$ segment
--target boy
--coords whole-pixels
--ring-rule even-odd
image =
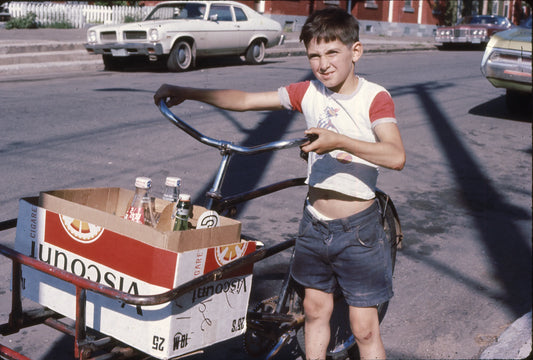
[[[250,93],[234,90],[217,90],[185,88],[163,84],[153,97],[157,105],[164,98],[169,106],[177,105],[187,99],[200,101],[228,110],[238,111],[294,109],[304,114],[308,128],[305,132],[319,137],[303,145],[301,149],[309,154],[307,183],[309,190],[296,244],[292,275],[305,289],[304,309],[305,313],[305,338],[307,359],[325,359],[330,336],[329,320],[333,309],[333,293],[336,287],[340,287],[349,306],[349,319],[362,359],[382,359],[386,357],[379,329],[377,305],[390,299],[393,295],[390,251],[385,245],[375,194],[378,166],[401,171],[405,162],[405,152],[395,117],[393,100],[385,89],[355,75],[355,64],[364,52],[358,37],[359,26],[355,18],[340,8],[333,7],[317,11],[308,18],[301,31],[300,40],[304,42],[311,69],[317,80],[302,82],[283,87],[277,91]]]

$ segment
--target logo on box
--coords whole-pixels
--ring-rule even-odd
[[[248,242],[242,242],[242,243],[226,246],[220,246],[215,248],[216,254],[215,259],[219,266],[224,265],[238,258],[239,258],[245,254],[248,246]]]
[[[102,234],[104,230],[102,227],[61,214],[60,217],[61,223],[66,232],[70,237],[76,241],[83,243],[90,243],[96,241]]]

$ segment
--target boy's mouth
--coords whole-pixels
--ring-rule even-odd
[[[324,78],[331,78],[329,77],[333,76],[333,72],[331,71],[327,71],[329,72],[324,72],[319,74]]]

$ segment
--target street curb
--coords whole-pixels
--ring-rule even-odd
[[[86,53],[82,42],[62,42],[32,43],[28,42],[24,44],[7,44],[0,48],[0,77],[10,76],[29,75],[37,73],[61,71],[72,71],[103,70],[103,63],[101,57]],[[365,53],[383,53],[409,51],[429,51],[438,49],[433,45],[416,44],[401,44],[397,45],[391,44],[369,44],[365,49]],[[264,50],[266,59],[301,56],[306,56],[305,48],[299,43],[295,46],[282,46]]]
[[[524,359],[530,357],[532,350],[532,312],[530,311],[515,321],[501,334],[496,343],[495,343],[484,350],[479,359]]]
[[[28,75],[69,71],[83,71],[92,69],[103,70],[103,62],[101,57],[85,53],[85,30],[79,29],[70,30],[66,29],[7,30],[0,29],[0,75],[5,81],[6,77],[14,77],[22,75]],[[369,53],[436,50],[433,39],[414,37],[388,37],[362,34],[361,39],[365,53]],[[303,44],[299,41],[297,33],[287,32],[285,44],[264,50],[266,59],[300,56],[307,56]]]

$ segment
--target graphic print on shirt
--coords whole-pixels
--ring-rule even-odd
[[[338,113],[341,110],[332,107],[328,105],[320,116],[317,126],[334,132],[339,133],[338,129],[335,126],[332,121],[332,119],[337,117]],[[338,151],[336,155],[336,160],[343,164],[351,163],[352,159],[352,155],[346,152]]]

